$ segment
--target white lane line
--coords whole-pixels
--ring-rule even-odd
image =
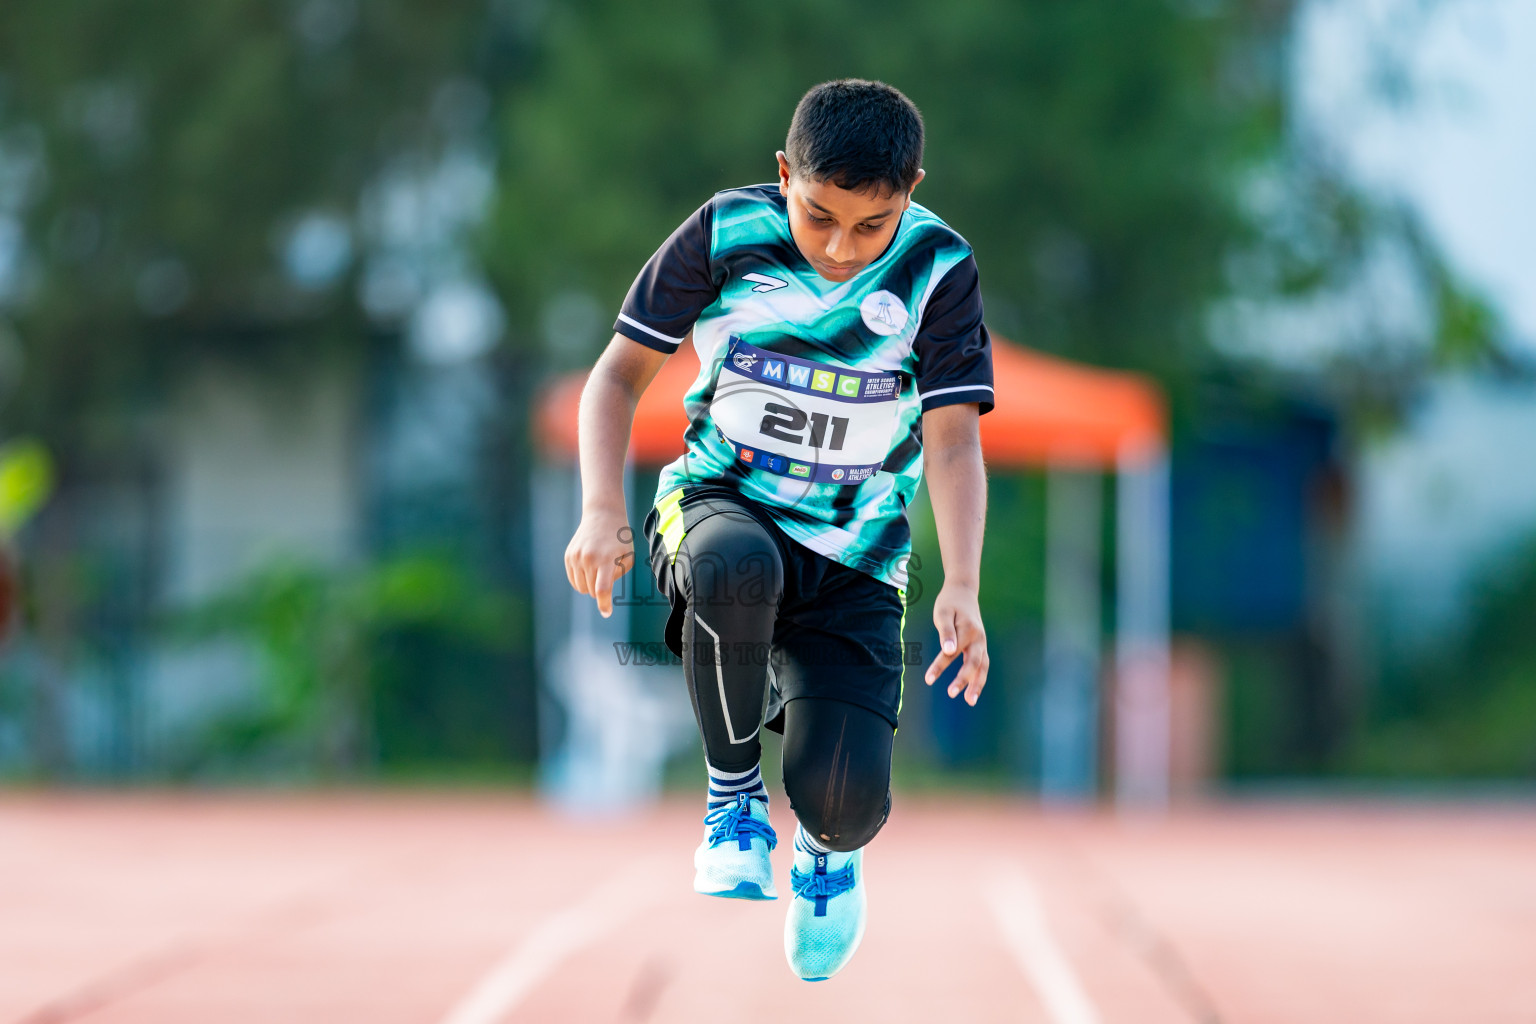
[[[568,957],[608,934],[657,898],[659,865],[650,862],[625,871],[591,891],[585,898],[551,915],[532,930],[481,978],[443,1019],[440,1024],[498,1024]]]
[[[1008,948],[1033,985],[1053,1024],[1099,1024],[1101,1018],[1050,930],[1036,887],[1022,869],[1011,865],[997,871],[988,890],[988,903]]]

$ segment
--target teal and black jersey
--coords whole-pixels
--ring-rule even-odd
[[[906,586],[911,534],[904,514],[922,474],[921,414],[944,404],[976,402],[985,413],[993,404],[990,340],[983,322],[977,270],[967,242],[934,215],[915,203],[905,211],[887,251],[848,282],[826,281],[801,255],[790,232],[785,198],[772,183],[719,192],[673,233],[637,276],[614,330],[661,352],[674,352],[691,330],[702,370],[686,395],[686,453],[661,471],[657,500],[695,484],[723,485],[762,505],[788,536],[819,553],[901,588]]]

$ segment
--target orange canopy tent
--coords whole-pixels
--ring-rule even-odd
[[[1167,414],[1157,385],[1135,374],[1092,368],[1024,348],[993,336],[993,361],[996,408],[980,420],[983,451],[993,465],[1054,465],[1108,467],[1150,459],[1163,447]],[[662,463],[681,455],[687,422],[682,398],[699,373],[699,360],[692,343],[685,343],[665,364],[639,402],[632,431],[631,452],[638,463]],[[549,454],[573,459],[576,451],[577,407],[586,374],[576,372],[557,379],[544,393],[536,415],[542,447]]]

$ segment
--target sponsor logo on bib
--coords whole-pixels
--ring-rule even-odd
[[[898,334],[906,327],[909,317],[909,312],[901,300],[892,292],[885,290],[878,290],[866,296],[860,304],[860,311],[862,319],[867,328],[878,335],[887,336]]]
[[[856,485],[875,476],[887,458],[899,426],[898,394],[902,383],[898,374],[821,366],[801,356],[791,356],[757,348],[733,336],[710,400],[710,414],[717,436],[732,449],[737,465],[814,484]]]

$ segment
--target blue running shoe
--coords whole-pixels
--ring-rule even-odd
[[[700,894],[750,900],[772,900],[777,898],[769,854],[777,846],[777,837],[768,820],[766,801],[743,794],[738,795],[735,803],[712,810],[705,817],[705,835],[694,856],[696,871],[694,887]]]
[[[793,893],[785,925],[785,950],[790,967],[798,977],[809,982],[826,980],[843,968],[857,950],[864,933],[867,914],[866,892],[862,877],[862,848],[848,853],[822,853],[806,850],[796,843],[791,878]]]

